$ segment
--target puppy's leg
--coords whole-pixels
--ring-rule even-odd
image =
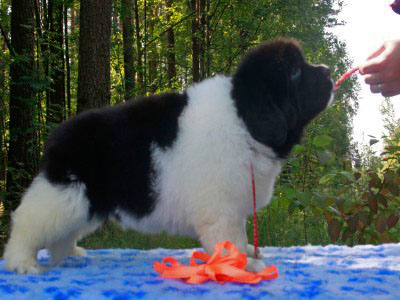
[[[77,241],[78,239],[75,233],[73,233],[64,239],[56,242],[52,244],[49,248],[51,254],[52,262],[52,266],[54,266],[60,263],[65,257],[72,256],[86,256],[87,254],[85,249],[81,247],[77,246]]]
[[[71,249],[71,253],[70,251],[69,256],[86,256],[87,254],[85,249],[81,247],[77,246],[77,242],[84,237],[98,229],[104,222],[103,220],[96,219],[92,219],[87,225],[83,227],[79,230],[75,240],[73,242],[73,246]]]
[[[66,257],[69,256],[73,256],[76,245],[77,234],[74,232],[69,235],[63,239],[57,241],[52,244],[49,248],[51,254],[52,262],[52,266],[56,265],[60,262]]]
[[[214,252],[215,245],[220,242],[228,240],[234,244],[238,249],[241,253],[246,253],[247,241],[246,236],[243,231],[243,227],[242,222],[234,221],[225,216],[221,216],[217,219],[212,221],[208,220],[201,224],[196,225],[195,229],[203,248],[210,254]]]
[[[211,222],[205,222],[196,226],[196,230],[203,248],[209,253],[213,253],[216,243],[228,240],[234,244],[241,253],[245,253],[249,256],[247,236],[245,228],[245,220],[241,220],[240,218],[234,218],[231,216],[219,216],[218,219]],[[246,268],[248,271],[257,272],[265,268],[265,264],[261,260],[248,257],[248,262]],[[254,255],[254,247],[253,249],[253,257]]]
[[[32,233],[30,229],[25,229],[24,226],[20,226],[21,222],[17,222],[18,225],[13,225],[10,238],[5,248],[4,257],[5,264],[5,268],[12,272],[16,272],[22,274],[28,273],[33,274],[41,274],[44,270],[38,263],[36,258],[38,250],[41,248],[40,243],[38,241],[31,237],[30,233]],[[20,206],[19,210],[15,212],[13,219],[20,219],[20,217],[16,217],[16,212],[21,212],[22,215],[25,210],[24,206]],[[33,233],[37,238],[38,234]],[[14,220],[14,224],[16,223]]]
[[[236,221],[241,218],[236,219],[229,216],[220,216],[216,222],[209,223],[205,223],[197,227],[197,231],[203,248],[209,253],[213,253],[216,243],[228,240],[230,241],[238,248],[239,252],[247,254],[248,260],[246,270],[253,272],[257,272],[265,268],[265,264],[259,259],[254,259],[254,246],[248,244],[245,224],[245,220],[241,221]]]
[[[77,241],[75,241],[70,253],[69,252],[69,256],[87,256],[87,253],[85,249],[81,247],[77,246]]]
[[[258,250],[256,255],[255,256],[254,246],[250,244],[248,244],[247,247],[247,255],[250,257],[258,259],[262,259],[263,257],[259,250],[258,248]]]
[[[83,225],[81,229],[71,232],[68,236],[53,243],[49,248],[52,258],[52,266],[56,265],[63,260],[66,256],[86,256],[87,254],[85,249],[81,247],[77,246],[77,241],[79,240],[88,234],[96,230],[100,226],[102,222],[93,219],[90,223]]]
[[[39,265],[36,259],[37,251],[42,248],[49,247],[59,240],[64,239],[87,223],[88,218],[89,204],[85,196],[85,187],[81,184],[75,184],[65,187],[53,185],[44,176],[39,175],[33,182],[23,197],[20,205],[13,214],[12,219],[12,228],[9,240],[6,246],[4,254],[5,266],[8,270],[20,273],[31,273],[36,274],[42,272],[43,268]]]

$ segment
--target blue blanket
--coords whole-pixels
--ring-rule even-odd
[[[340,246],[313,246],[282,248],[263,248],[264,261],[269,265],[273,264],[278,267],[280,274],[279,279],[272,281],[266,281],[254,286],[250,285],[232,284],[221,285],[211,282],[200,285],[189,285],[177,280],[162,280],[152,267],[154,261],[160,261],[168,255],[177,259],[183,264],[188,264],[193,250],[174,250],[158,249],[147,251],[113,249],[88,251],[88,257],[69,257],[60,265],[41,275],[16,275],[5,270],[0,260],[0,299],[27,299],[31,300],[55,299],[59,300],[76,299],[94,300],[105,299],[123,300],[134,299],[230,299],[325,299],[400,299],[400,244],[390,244],[379,246],[358,246],[353,248]],[[46,251],[41,251],[39,255],[41,263],[46,264],[48,257]]]

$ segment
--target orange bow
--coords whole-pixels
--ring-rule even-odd
[[[278,278],[278,269],[274,266],[270,266],[257,273],[253,273],[245,271],[247,260],[246,255],[239,252],[235,246],[230,241],[226,241],[217,244],[213,256],[200,252],[194,252],[190,260],[190,266],[186,266],[180,265],[178,261],[170,257],[164,258],[162,263],[155,262],[154,267],[155,271],[159,272],[162,278],[173,279],[183,279],[186,283],[193,284],[200,284],[212,280],[220,284],[224,284],[228,282],[232,282],[250,284],[257,284],[263,280],[270,280]],[[221,252],[225,249],[230,253],[221,257]],[[204,264],[197,264],[195,259],[206,262]]]

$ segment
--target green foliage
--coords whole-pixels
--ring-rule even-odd
[[[300,186],[296,189],[290,176],[283,174],[278,184],[275,198],[270,206],[260,214],[276,214],[281,218],[289,215],[289,219],[283,222],[294,228],[297,233],[303,235],[303,239],[299,240],[298,244],[309,243],[323,244],[329,240],[335,243],[342,243],[350,245],[359,244],[375,244],[399,241],[399,228],[398,223],[400,216],[399,212],[400,196],[400,130],[398,129],[386,142],[385,151],[380,154],[381,163],[373,170],[368,166],[354,167],[350,162],[335,158],[323,163],[318,159],[318,152],[329,146],[333,140],[325,135],[316,136],[312,141],[311,147],[316,154],[311,154],[306,161],[307,165],[302,162],[302,156],[309,147],[299,146],[294,151],[294,157],[289,160],[292,172],[296,172],[307,166],[308,173],[312,170],[315,176],[307,175],[303,172],[302,182],[295,184]],[[280,229],[274,228],[282,240],[277,243],[285,245],[288,234],[284,229],[288,225],[282,224]],[[326,230],[322,232],[306,223],[306,218],[315,218],[315,225]],[[269,221],[263,222],[261,216],[260,227],[276,227],[270,219],[274,217],[269,216]],[[284,213],[274,211],[277,203],[284,203]],[[301,221],[302,216],[304,232],[300,233],[296,225]],[[321,234],[316,241],[311,237],[317,233]],[[302,177],[297,172],[294,178]],[[264,244],[275,244],[266,240]],[[320,164],[320,167],[313,166],[313,163]],[[315,184],[307,184],[311,180]],[[293,166],[301,167],[296,170]],[[313,179],[318,180],[317,185]],[[281,183],[285,181],[293,183]]]
[[[357,109],[357,93],[359,88],[354,78],[350,78],[336,94],[336,99],[330,108],[309,126],[302,143],[295,148],[292,155],[287,162],[277,183],[272,203],[259,213],[260,245],[287,246],[301,244],[327,244],[331,241],[350,244],[366,242],[377,242],[390,240],[397,231],[398,212],[395,198],[398,167],[393,159],[397,154],[398,145],[388,144],[389,148],[383,156],[391,164],[386,172],[380,159],[368,152],[362,153],[351,141],[352,119]],[[283,37],[291,37],[299,40],[309,61],[329,65],[335,78],[349,69],[351,62],[346,53],[346,45],[330,32],[330,28],[342,25],[337,15],[343,5],[343,0],[307,0],[303,1],[257,0],[250,1],[234,0],[230,1],[210,0],[205,10],[207,26],[202,27],[196,35],[202,46],[200,56],[206,67],[200,77],[208,77],[219,73],[232,74],[242,55],[250,48],[263,41]],[[144,94],[168,92],[172,90],[181,91],[192,83],[192,21],[196,13],[191,10],[188,1],[172,1],[172,7],[167,9],[164,1],[138,0],[138,33],[135,26],[134,54],[135,60],[134,71],[136,75],[134,97]],[[45,25],[46,16],[42,15],[41,37],[36,31],[35,73],[25,79],[36,92],[34,118],[35,141],[31,143],[39,158],[43,144],[54,125],[47,123],[46,112],[54,108],[48,108],[47,95],[51,87],[51,70],[46,73],[46,66],[53,58],[48,51],[53,39],[47,37],[52,34]],[[168,247],[193,247],[193,241],[168,238],[164,235],[149,237],[130,232],[125,235],[113,226],[109,226],[81,242],[86,247],[129,247],[144,248],[161,246]],[[113,0],[111,63],[111,101],[113,105],[124,101],[124,55],[121,17],[127,12],[119,0]],[[78,73],[79,1],[66,0],[67,5],[73,9],[68,11],[69,25],[68,35],[71,75],[72,115],[75,115]],[[3,104],[4,127],[1,133],[3,153],[7,153],[8,134],[8,65],[12,59],[4,46],[0,52],[0,73],[5,75],[5,84],[0,86],[0,100]],[[167,46],[166,30],[169,26],[173,28],[175,41],[174,47],[176,75],[170,83],[167,77],[168,63],[167,58],[171,51]],[[9,33],[10,16],[9,1],[0,1],[0,24]],[[9,170],[14,176],[27,177],[22,167]],[[249,237],[252,237],[252,223],[250,219],[248,225]],[[139,76],[143,77],[144,85],[140,84]],[[359,160],[358,167],[354,163],[355,159]],[[0,185],[4,184],[0,175]],[[168,9],[170,20],[166,17]]]
[[[336,209],[324,212],[327,221],[333,232],[337,235],[341,234],[341,238],[342,242],[359,243],[359,244],[368,243],[398,242],[398,228],[396,228],[399,218],[399,213],[400,195],[399,190],[400,180],[399,149],[400,135],[396,135],[389,145],[386,146],[386,151],[381,155],[382,163],[379,169],[375,171],[371,170],[355,170],[351,173],[349,172],[344,180],[339,181],[336,177],[332,179],[332,183],[340,183],[340,189],[336,192],[341,192],[345,200],[335,203]]]

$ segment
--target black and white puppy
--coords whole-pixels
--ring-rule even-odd
[[[12,232],[4,253],[6,269],[20,273],[39,273],[44,271],[35,258],[40,248],[49,248],[54,264],[70,255],[85,255],[85,251],[76,245],[78,240],[111,218],[126,228],[131,228],[147,233],[165,232],[197,237],[206,251],[213,252],[216,243],[226,240],[233,242],[240,251],[254,257],[254,247],[248,244],[245,227],[247,217],[252,213],[252,200],[250,166],[254,166],[259,208],[266,206],[272,195],[275,178],[279,174],[283,160],[287,157],[293,146],[300,141],[305,126],[330,104],[333,86],[328,67],[320,65],[312,65],[306,62],[297,43],[293,40],[281,39],[260,45],[246,54],[233,77],[217,76],[194,85],[181,94],[175,93],[147,97],[111,107],[87,111],[65,122],[54,131],[45,147],[41,170],[24,195],[21,204],[13,214]],[[264,267],[262,261],[250,258],[246,269],[256,271]]]

